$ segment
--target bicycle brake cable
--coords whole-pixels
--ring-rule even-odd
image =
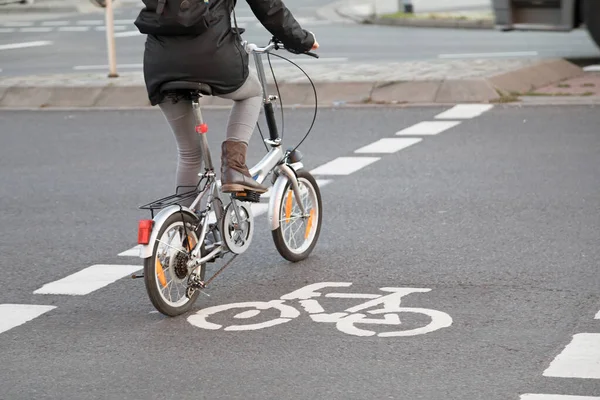
[[[307,78],[312,86],[315,99],[315,107],[314,112],[313,119],[309,128],[306,134],[300,142],[293,148],[291,152],[293,152],[301,145],[311,132],[317,117],[318,109],[318,97],[316,89],[314,83],[308,74],[298,65],[289,59],[280,55],[273,53],[273,55],[286,61],[290,63],[299,69]],[[284,119],[282,98],[281,97],[279,88],[275,74],[271,62],[270,57],[271,53],[269,52],[267,56],[274,81],[277,91],[280,102],[281,111],[282,119],[282,139],[283,137]],[[268,151],[262,131],[258,122],[257,123],[257,127],[258,129],[266,149]]]

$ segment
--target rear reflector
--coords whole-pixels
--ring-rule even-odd
[[[153,220],[141,220],[139,221],[138,232],[138,244],[144,244],[144,245],[149,243],[151,233],[153,224]]]

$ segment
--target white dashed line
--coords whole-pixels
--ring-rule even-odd
[[[583,71],[588,72],[600,72],[600,65],[591,65],[583,68]]]
[[[419,138],[383,138],[378,141],[371,144],[355,150],[355,153],[394,153],[401,150],[411,146],[423,140]]]
[[[267,212],[268,208],[268,204],[262,203],[254,203],[252,204],[251,205],[252,213],[254,217],[257,217]]]
[[[105,23],[105,21],[101,20],[80,20],[75,22],[78,25],[104,25]]]
[[[40,24],[43,26],[52,26],[54,27],[59,26],[65,26],[69,25],[69,21],[44,21]]]
[[[110,67],[107,65],[87,65],[82,66],[74,66],[73,69],[76,70],[102,70],[107,69]],[[141,69],[143,68],[143,64],[120,64],[116,66],[119,69]]]
[[[118,256],[127,257],[139,257],[140,253],[140,248],[141,250],[142,245],[137,245],[132,248],[118,254]]]
[[[339,157],[309,172],[314,175],[348,175],[357,171],[379,160],[379,157]]]
[[[445,59],[450,59],[473,58],[477,58],[514,57],[519,57],[536,56],[539,54],[535,51],[527,51],[525,52],[502,52],[480,53],[475,53],[453,54],[442,54],[438,55],[438,58]]]
[[[114,34],[115,37],[127,37],[138,36],[143,35],[138,31],[128,31],[124,32],[119,32]]]
[[[50,45],[53,43],[50,41],[36,41],[34,42],[30,42],[16,43],[10,44],[0,45],[0,50],[8,50],[25,48],[32,47],[36,47]]]
[[[423,121],[396,133],[396,135],[436,135],[444,131],[456,126],[460,124],[460,121]]]
[[[0,26],[9,27],[25,27],[32,26],[35,24],[32,22],[8,22],[0,24]]]
[[[595,319],[600,320],[600,311],[596,314]]]
[[[580,396],[565,395],[549,394],[524,394],[520,396],[520,400],[600,400],[600,397]]]
[[[90,27],[84,26],[76,27],[78,26],[65,26],[67,27],[62,27],[58,28],[58,31],[65,32],[82,32],[89,31],[90,29]]]
[[[446,111],[439,114],[434,118],[439,119],[468,119],[476,117],[493,108],[493,105],[479,104],[459,104]]]
[[[121,26],[116,25],[116,26],[113,27],[114,31],[124,31],[127,27],[121,25]],[[104,26],[98,26],[94,27],[96,31],[106,31],[106,27]]]
[[[144,267],[137,265],[93,265],[78,272],[56,281],[46,284],[32,293],[37,294],[74,295],[85,295],[99,289],[135,272],[140,270]]]
[[[549,377],[575,378],[594,379],[600,379],[600,333],[581,333],[573,336],[572,340],[565,348],[552,362],[548,368],[544,371],[543,375]]]
[[[25,33],[37,33],[50,32],[55,28],[49,27],[28,27],[24,28],[20,28],[19,31]]]
[[[12,33],[16,31],[16,29],[14,28],[0,28],[0,33]]]
[[[56,308],[55,306],[39,305],[15,304],[0,304],[0,333],[5,332],[13,328],[21,325],[36,318],[49,311]]]

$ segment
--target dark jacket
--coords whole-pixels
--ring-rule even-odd
[[[209,30],[199,35],[170,36],[154,35],[151,21],[156,7],[156,0],[143,0],[146,6],[140,13],[135,23],[141,33],[147,33],[144,55],[144,76],[150,102],[154,106],[163,100],[158,90],[162,83],[174,80],[185,80],[205,83],[211,86],[215,95],[233,92],[244,83],[248,75],[248,55],[240,45],[238,36],[232,28],[231,14],[236,0],[210,0],[210,10],[212,19],[212,25]],[[301,52],[309,51],[314,43],[314,37],[310,32],[303,30],[281,0],[246,0],[256,17],[269,32],[283,42],[285,46]]]

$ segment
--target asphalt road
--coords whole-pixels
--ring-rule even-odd
[[[315,1],[301,2],[293,1],[286,2],[304,27],[316,33],[321,46],[319,63],[335,65],[341,62],[364,63],[462,58],[485,57],[498,58],[531,57],[546,58],[563,57],[596,60],[600,55],[600,51],[583,29],[567,33],[541,32],[512,32],[411,28],[372,26],[332,22],[318,18],[316,10],[324,4]],[[69,17],[49,15],[47,20],[19,21],[15,24],[3,17],[0,25],[0,74],[7,76],[48,73],[68,73],[76,71],[107,71],[107,50],[102,13]],[[144,36],[136,35],[137,29],[132,23],[140,8],[127,3],[115,11],[117,59],[119,71],[141,70]],[[259,44],[266,44],[271,35],[256,20],[245,2],[239,2],[237,14],[241,23],[247,30],[245,38]],[[38,46],[4,50],[1,46],[32,42],[49,42]],[[300,57],[298,62],[307,63],[316,61]]]
[[[211,331],[194,326],[184,317],[170,318],[154,313],[141,280],[120,279],[89,294],[78,296],[33,294],[41,286],[97,264],[142,265],[138,258],[116,256],[136,244],[138,220],[148,215],[136,207],[172,191],[176,147],[159,111],[90,111],[0,112],[0,257],[2,276],[1,304],[51,305],[57,307],[30,321],[0,333],[0,399],[180,399],[195,398],[210,399],[464,399],[515,400],[528,393],[600,396],[600,379],[544,376],[546,369],[579,333],[600,334],[599,262],[600,146],[598,107],[499,106],[436,135],[415,135],[423,141],[392,154],[360,154],[381,159],[349,175],[321,176],[332,181],[322,188],[324,216],[321,238],[311,257],[296,266],[284,261],[275,250],[264,217],[259,217],[254,245],[215,281],[209,297],[201,296],[189,317],[202,308],[239,302],[272,300],[312,283],[349,282],[350,288],[324,288],[323,292],[379,293],[383,287],[428,288],[429,292],[408,294],[401,305],[447,312],[453,324],[430,333],[408,337],[354,336],[338,330],[335,324],[313,322],[305,312],[292,321],[271,328],[239,332]],[[315,129],[303,147],[306,168],[312,169],[341,156],[356,157],[354,150],[383,138],[394,138],[396,132],[435,117],[447,107],[394,109],[321,109]],[[312,117],[310,110],[286,110],[287,143],[294,144]],[[592,374],[598,371],[591,363],[600,359],[600,339],[583,349],[590,359],[566,360],[557,369],[573,371],[573,362]],[[227,111],[207,111],[211,149],[217,150]],[[250,321],[235,319],[233,309],[212,320],[220,324],[261,322],[278,316],[274,312],[262,313]],[[327,311],[339,311],[364,300],[320,298]],[[403,330],[428,324],[422,315],[401,315]],[[258,133],[252,138],[250,164],[264,154]],[[360,325],[362,329],[389,332],[400,328],[386,325]]]

